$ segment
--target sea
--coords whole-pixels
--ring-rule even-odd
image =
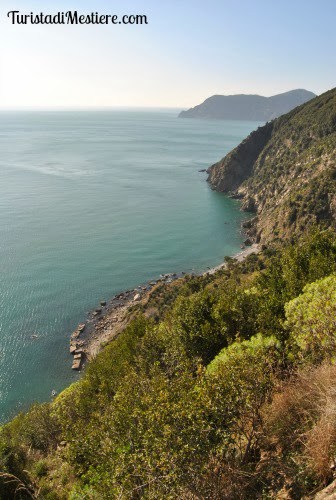
[[[239,210],[239,202],[211,190],[202,171],[221,158],[261,123],[253,122],[177,119],[177,109],[108,109],[110,110],[0,111],[0,422],[5,422],[18,412],[26,410],[32,403],[51,400],[52,391],[59,392],[81,375],[71,372],[71,357],[69,353],[69,337],[79,322],[85,320],[88,312],[117,293],[159,277],[160,273],[197,272],[222,263],[224,256],[238,253],[243,237],[239,227],[245,215]]]

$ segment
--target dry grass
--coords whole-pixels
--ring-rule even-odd
[[[265,434],[268,445],[277,450],[277,454],[287,458],[290,456],[292,461],[297,464],[298,468],[304,468],[307,475],[311,474],[321,486],[332,479],[333,475],[331,467],[334,463],[336,447],[336,366],[326,363],[316,368],[300,372],[294,380],[282,386],[280,391],[275,395],[272,402],[265,410]]]

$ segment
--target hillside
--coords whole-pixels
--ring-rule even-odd
[[[317,96],[313,93],[303,89],[297,89],[291,91],[269,97],[242,94],[238,95],[215,95],[207,99],[202,103],[188,110],[183,111],[179,114],[179,118],[217,119],[228,120],[247,120],[265,122],[274,119]]]
[[[301,233],[308,226],[316,223],[335,224],[336,208],[336,89],[333,89],[252,132],[249,136],[223,159],[208,169],[208,181],[213,189],[228,193],[242,200],[242,205],[245,210],[254,211],[257,215],[248,231],[257,241],[266,242],[272,240],[276,237],[282,238]]]

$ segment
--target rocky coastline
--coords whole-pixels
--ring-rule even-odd
[[[145,304],[156,287],[163,284],[169,284],[184,277],[187,273],[186,272],[164,274],[156,279],[132,289],[122,292],[114,296],[108,301],[102,300],[97,307],[89,313],[86,321],[78,325],[75,331],[70,335],[70,353],[73,357],[72,365],[72,369],[76,371],[80,371],[84,368],[85,364],[95,357],[105,345],[115,338],[127,325],[131,319],[133,314],[138,307]],[[242,261],[252,253],[257,253],[260,249],[256,243],[245,247],[238,253],[232,257],[238,261]],[[224,262],[219,265],[199,273],[193,272],[187,274],[196,275],[200,275],[213,274],[228,265]]]
[[[83,368],[85,363],[97,355],[103,346],[117,336],[120,332],[128,323],[132,315],[132,309],[145,302],[148,298],[152,290],[159,284],[166,283],[170,283],[182,277],[185,273],[178,274],[172,273],[159,276],[160,278],[139,286],[133,289],[127,290],[114,296],[109,301],[101,300],[99,306],[89,313],[85,322],[79,325],[71,335],[70,340],[70,353],[73,357],[72,369],[79,371]]]

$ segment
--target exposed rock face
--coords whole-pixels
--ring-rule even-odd
[[[276,118],[315,97],[315,93],[302,89],[298,89],[269,97],[254,95],[247,95],[243,94],[226,96],[222,95],[215,95],[207,99],[201,104],[194,107],[179,114],[179,118],[217,119],[236,120],[249,120],[265,122]]]
[[[253,132],[241,143],[237,147],[221,160],[208,168],[207,173],[209,174],[208,181],[213,189],[225,192],[234,192],[241,184],[245,180],[252,174],[253,167],[258,157],[270,138],[273,128],[273,123],[271,122]]]
[[[225,157],[208,169],[208,181],[213,189],[227,193],[242,200],[242,210],[255,211],[257,215],[248,229],[248,234],[256,240],[266,242],[275,238],[286,238],[303,232],[305,228],[315,224],[335,225],[336,203],[336,89],[333,89],[252,132],[247,138]]]

